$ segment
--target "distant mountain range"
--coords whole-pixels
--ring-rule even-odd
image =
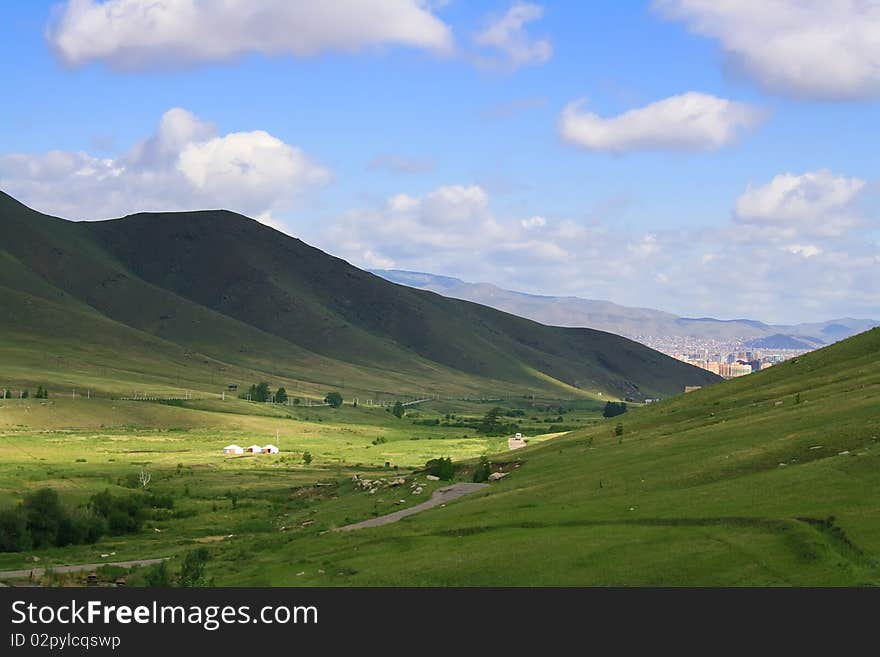
[[[878,320],[843,318],[822,322],[791,325],[772,325],[749,319],[721,320],[713,318],[686,318],[655,309],[627,307],[610,302],[572,297],[541,296],[507,290],[488,283],[469,283],[456,278],[425,273],[396,270],[371,270],[377,275],[399,284],[485,305],[552,326],[593,328],[636,339],[685,337],[726,342],[742,341],[746,347],[769,349],[810,349],[838,341],[880,325]]]

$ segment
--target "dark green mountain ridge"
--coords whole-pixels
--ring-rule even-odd
[[[391,283],[243,216],[223,210],[135,215],[103,222],[72,222],[39,213],[0,193],[0,296],[3,306],[0,333],[6,336],[3,361],[14,374],[40,366],[35,350],[64,352],[66,361],[85,369],[98,366],[128,372],[114,377],[162,381],[161,367],[125,364],[129,358],[166,362],[188,384],[218,383],[225,378],[263,375],[324,385],[348,381],[351,388],[397,391],[552,391],[570,396],[603,394],[638,398],[676,394],[686,385],[704,385],[718,380],[712,375],[671,359],[625,338],[595,330],[551,327],[478,305]]]

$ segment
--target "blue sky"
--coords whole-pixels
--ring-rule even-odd
[[[747,316],[770,321],[807,321],[847,315],[880,317],[876,138],[880,9],[855,2],[712,3],[702,0],[647,2],[418,2],[414,0],[344,0],[325,16],[312,2],[269,0],[263,3],[168,0],[52,3],[20,0],[0,6],[0,66],[7,102],[0,104],[0,188],[39,210],[75,219],[103,219],[141,210],[225,207],[243,212],[362,266],[430,271],[537,293],[568,294],[659,308],[686,315]],[[161,21],[143,9],[159,5]]]

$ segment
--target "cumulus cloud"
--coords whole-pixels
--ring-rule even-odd
[[[522,2],[517,2],[502,16],[493,21],[473,39],[478,46],[495,49],[501,52],[507,65],[513,68],[530,64],[543,64],[551,59],[553,52],[552,43],[547,39],[537,39],[530,37],[525,28],[526,24],[538,20],[543,16],[544,10],[540,5]]]
[[[558,125],[560,135],[565,141],[588,150],[620,153],[647,150],[714,150],[730,144],[744,131],[755,127],[765,116],[762,111],[750,105],[698,92],[689,92],[667,98],[613,117],[603,117],[584,110],[585,100],[571,102],[562,111]]]
[[[0,156],[0,187],[37,209],[73,219],[102,219],[139,211],[187,210],[222,207],[265,219],[273,226],[272,209],[283,208],[309,187],[323,183],[329,178],[329,172],[314,162],[300,150],[263,131],[239,132],[217,135],[215,128],[184,109],[174,107],[163,115],[154,134],[136,144],[118,158],[99,158],[84,152],[53,151],[43,154],[13,153]]]
[[[131,70],[227,60],[246,53],[277,55],[309,56],[328,50],[354,51],[386,44],[408,46],[443,53],[451,50],[453,41],[450,29],[418,0],[338,0],[332,3],[306,0],[141,0],[70,0],[56,12],[55,19],[47,30],[47,38],[62,60],[70,66],[80,66],[95,61],[101,61],[116,69]]]
[[[390,266],[414,269],[434,267],[438,271],[458,271],[462,268],[487,272],[505,268],[539,271],[542,267],[568,261],[573,255],[569,249],[573,239],[588,242],[587,230],[573,230],[567,221],[552,222],[541,216],[498,218],[491,208],[489,195],[480,185],[446,185],[421,195],[399,194],[390,197],[374,207],[354,210],[331,222],[322,222],[319,233],[311,236],[317,243],[361,266],[376,267],[378,262]]]
[[[654,7],[668,18],[684,21],[694,33],[716,39],[734,64],[768,90],[799,96],[824,99],[850,99],[880,95],[880,4],[863,0],[739,0],[733,1],[703,0],[655,0]]]
[[[521,220],[520,223],[522,227],[528,230],[539,229],[544,227],[547,225],[547,221],[544,217],[540,216],[533,216],[529,218]]]
[[[404,269],[450,275],[474,282],[488,282],[523,292],[605,299],[628,305],[658,308],[688,316],[749,317],[778,322],[846,316],[877,316],[880,312],[880,288],[876,285],[880,264],[880,246],[853,225],[833,235],[818,235],[797,225],[804,217],[819,217],[818,207],[835,212],[857,200],[856,179],[819,172],[818,179],[831,178],[817,185],[824,189],[816,206],[806,210],[801,202],[781,194],[775,201],[764,198],[763,188],[749,188],[757,200],[743,203],[754,213],[775,217],[779,211],[797,224],[790,235],[754,230],[735,211],[732,219],[718,225],[684,230],[630,230],[608,225],[607,220],[535,215],[502,215],[494,211],[489,193],[478,185],[446,185],[421,195],[397,194],[369,208],[358,209],[322,223],[304,238],[363,267]]]
[[[779,174],[766,184],[758,186],[749,185],[745,192],[736,200],[735,217],[742,223],[769,229],[784,237],[800,234],[837,236],[856,225],[857,217],[852,207],[853,202],[866,186],[865,180],[837,175],[826,169],[797,175],[790,173]]]

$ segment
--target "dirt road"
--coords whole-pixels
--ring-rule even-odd
[[[59,566],[49,566],[54,572],[61,573],[88,571],[93,571],[103,566],[110,566],[129,567],[150,565],[162,562],[166,558],[152,558],[154,559],[137,560],[117,562],[105,562],[101,563]],[[35,577],[39,577],[45,572],[46,568],[38,568],[8,571],[0,571],[0,580],[10,580],[28,578],[32,572]]]
[[[477,483],[457,483],[435,491],[430,499],[418,505],[382,516],[337,528],[336,531],[349,531],[385,525],[399,521],[403,518],[437,506],[465,495],[487,488],[489,484]]]

